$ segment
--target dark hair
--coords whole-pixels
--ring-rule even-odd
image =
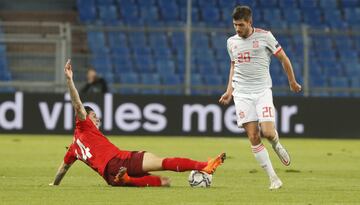
[[[252,11],[250,7],[248,6],[236,6],[233,11],[232,18],[233,16],[233,20],[243,20],[248,21],[252,19]]]
[[[94,112],[94,110],[89,106],[84,106],[85,109],[87,114],[88,115],[91,111]]]

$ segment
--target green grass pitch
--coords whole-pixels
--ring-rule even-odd
[[[176,156],[189,157],[199,160],[205,160],[223,151],[227,152],[227,159],[214,175],[212,187],[208,188],[191,188],[187,181],[188,172],[183,173],[163,172],[157,173],[172,178],[172,188],[135,188],[113,187],[108,186],[100,176],[81,162],[76,162],[64,178],[61,185],[57,187],[47,186],[52,180],[65,152],[65,148],[72,140],[72,135],[64,136],[0,135],[0,204],[126,204],[163,204],[206,205],[215,204],[219,205],[246,204],[304,204],[308,205],[325,204],[360,204],[360,140],[281,139],[282,144],[289,150],[292,157],[292,164],[288,167],[283,166],[267,142],[265,142],[274,166],[284,185],[280,190],[268,191],[269,182],[266,176],[257,163],[251,153],[248,140],[243,137],[235,138],[159,137],[119,137],[111,136],[110,140],[122,149],[131,150],[146,150],[161,156]]]

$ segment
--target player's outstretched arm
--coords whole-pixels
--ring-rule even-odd
[[[234,66],[235,62],[233,61],[231,61],[231,63],[229,75],[228,83],[226,92],[223,94],[219,100],[219,103],[225,105],[229,104],[232,98],[233,87],[232,86],[232,79],[234,72]]]
[[[86,112],[84,107],[81,101],[77,90],[74,84],[73,79],[73,74],[71,62],[71,58],[70,60],[69,58],[64,68],[64,73],[66,77],[67,83],[67,84],[71,98],[72,104],[75,110],[77,117],[81,120],[85,120],[86,118]]]
[[[50,186],[59,185],[61,181],[65,175],[67,171],[68,171],[72,164],[65,164],[63,161],[59,168],[56,174],[55,178],[53,182],[49,184]]]
[[[301,91],[301,85],[297,83],[290,60],[289,59],[283,50],[281,50],[276,56],[279,60],[281,62],[282,66],[285,71],[286,72],[290,87],[291,91],[296,92],[296,93]]]

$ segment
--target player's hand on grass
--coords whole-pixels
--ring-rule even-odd
[[[219,100],[219,103],[225,105],[229,104],[232,98],[232,94],[227,92],[225,92],[221,97]]]
[[[300,84],[298,84],[295,80],[294,82],[290,82],[290,87],[291,91],[295,92],[296,93],[300,92],[302,88]]]
[[[71,79],[73,78],[73,74],[71,62],[71,59],[68,59],[64,68],[64,72],[67,79]]]

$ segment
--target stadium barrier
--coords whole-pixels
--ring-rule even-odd
[[[110,94],[103,95],[82,96],[84,104],[90,105],[101,118],[102,124],[101,128],[105,134],[118,135],[158,135],[181,136],[233,136],[244,135],[243,130],[237,127],[235,109],[233,105],[224,107],[217,103],[219,97],[199,96],[195,97],[185,96],[125,96]],[[302,137],[337,138],[358,138],[360,129],[357,123],[357,118],[360,114],[359,104],[360,98],[313,98],[275,97],[274,102],[277,110],[276,115],[278,131],[283,136]],[[13,94],[0,94],[0,133],[57,134],[71,134],[74,126],[74,113],[68,94],[38,94],[17,92]]]

